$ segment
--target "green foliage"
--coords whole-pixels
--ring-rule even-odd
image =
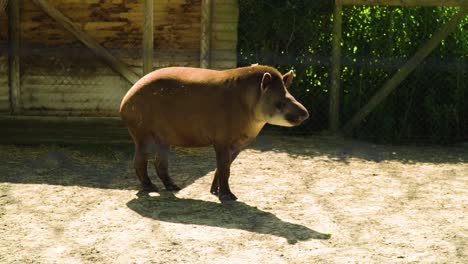
[[[327,84],[329,80],[328,58],[331,51],[331,24],[330,15],[333,8],[331,1],[284,1],[251,0],[247,1],[240,1],[240,23],[239,30],[238,61],[239,67],[256,63],[276,66],[283,73],[291,69],[295,70],[295,79],[291,88],[292,93],[307,106],[311,113],[320,113],[328,107]],[[319,131],[327,127],[327,115],[314,115],[314,122],[307,122],[306,131],[298,129],[294,132],[301,133],[311,131]]]
[[[274,65],[284,72],[290,69],[295,69],[296,78],[291,91],[311,112],[311,119],[302,126],[295,128],[294,133],[301,134],[316,133],[327,128],[328,120],[328,94],[330,65],[333,1],[292,1],[240,0],[240,23],[239,27],[238,62],[239,66],[255,63]],[[446,143],[468,139],[468,103],[467,70],[468,38],[465,21],[445,40],[416,69],[355,131],[356,137],[386,142],[428,141],[438,143]],[[342,70],[341,120],[345,122],[365,104],[369,99],[414,53],[438,28],[445,23],[457,12],[457,8],[406,8],[362,6],[358,7],[344,7],[343,14]]]

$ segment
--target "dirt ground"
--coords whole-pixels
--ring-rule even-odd
[[[238,157],[231,170],[231,188],[239,198],[238,202],[222,204],[208,192],[216,165],[212,149],[178,149],[171,151],[170,170],[174,179],[183,189],[177,193],[139,193],[132,166],[132,146],[100,145],[56,146],[0,146],[0,263],[422,263],[468,263],[468,147],[464,146],[450,148],[387,146],[321,137],[301,138],[264,136]],[[154,167],[148,166],[156,185],[161,186],[155,175]]]

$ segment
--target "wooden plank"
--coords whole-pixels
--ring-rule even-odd
[[[44,93],[48,92],[65,93],[71,96],[73,94],[88,93],[90,99],[94,97],[96,94],[113,92],[113,94],[124,94],[126,91],[115,92],[114,90],[117,86],[129,88],[127,82],[121,80],[119,76],[102,76],[91,79],[70,79],[63,83],[57,83],[53,81],[62,78],[62,79],[66,76],[48,76],[46,77],[42,76],[24,75],[22,78],[22,84],[21,91],[23,96],[27,92]],[[87,78],[82,76],[81,76],[83,78]]]
[[[118,115],[118,110],[120,103],[120,99],[112,104],[105,102],[88,102],[84,101],[78,102],[64,102],[52,101],[48,102],[32,101],[25,101],[24,104],[23,111],[24,113],[31,110],[40,110],[41,112],[53,110],[56,111],[68,111],[70,115],[78,115],[79,112],[84,111],[91,111],[94,115],[98,116],[102,115],[102,112],[112,112]]]
[[[144,0],[143,7],[144,18],[143,33],[143,76],[153,71],[153,66],[154,36],[154,21],[153,17],[154,13],[154,9],[153,0]]]
[[[226,69],[231,69],[236,67],[237,63],[237,61],[233,60],[224,60],[220,61],[213,61],[212,64],[212,68],[215,69],[221,70]]]
[[[230,41],[237,42],[238,37],[237,35],[237,31],[220,31],[216,32],[212,32],[212,39],[215,40],[226,41]]]
[[[77,92],[76,90],[80,90],[78,86],[74,92],[70,92],[63,90],[59,92],[55,91],[41,91],[33,89],[29,89],[21,94],[25,97],[23,103],[29,102],[40,103],[45,105],[49,104],[63,104],[63,109],[67,108],[69,104],[76,104],[77,106],[81,106],[77,103],[96,104],[106,104],[113,105],[117,108],[118,104],[120,104],[121,98],[126,94],[122,93],[109,95],[109,91],[105,92],[105,90],[101,92],[95,93],[91,91],[90,87],[83,92]],[[95,96],[90,96],[92,94]]]
[[[82,116],[91,117],[89,116],[98,117],[119,117],[119,113],[117,110],[113,111],[108,109],[98,109],[100,110],[92,109],[65,109],[67,110],[59,109],[50,109],[34,108],[32,109],[25,109],[22,111],[22,115],[41,116],[67,116],[84,117]]]
[[[233,22],[228,22],[226,23],[213,23],[212,26],[212,30],[216,32],[233,32],[237,33],[238,24]]]
[[[213,50],[211,54],[211,60],[214,61],[219,60],[217,61],[224,60],[233,61],[237,61],[237,52],[234,50]]]
[[[114,125],[123,124],[120,118],[116,117],[108,117],[104,118],[100,117],[59,117],[49,116],[51,117],[43,116],[0,116],[0,122],[10,122],[27,124],[29,122],[57,123],[61,124],[65,123],[78,124],[93,124],[110,125]]]
[[[7,10],[8,0],[0,0],[0,17],[3,17],[1,16],[6,15],[7,11],[8,12]]]
[[[211,45],[212,50],[236,50],[237,48],[237,42],[232,41],[216,40],[217,41],[213,41]]]
[[[0,127],[5,128],[0,130],[0,144],[27,144],[50,143],[83,143],[87,144],[94,143],[100,144],[105,143],[131,143],[131,139],[123,123],[119,117],[68,117],[64,116],[60,117],[32,116],[0,116]]]
[[[396,6],[403,6],[407,7],[422,6],[468,6],[468,0],[336,0],[337,4],[346,5],[354,5],[358,6],[361,5],[369,5]]]
[[[18,114],[21,112],[20,99],[20,36],[19,32],[20,20],[20,1],[9,1],[8,7],[9,17],[9,48],[10,52],[9,61],[9,69],[10,91],[10,110],[12,114]]]
[[[229,13],[213,13],[212,16],[213,16],[212,20],[217,23],[234,23],[238,22],[238,18],[237,13],[233,14]]]
[[[393,75],[369,101],[365,106],[363,106],[343,128],[343,130],[346,134],[350,134],[354,127],[364,120],[365,117],[393,91],[416,67],[427,56],[438,46],[440,42],[448,36],[459,24],[468,12],[468,7],[462,7],[458,13],[452,17],[452,19],[441,27],[427,42],[423,44],[409,60]]]
[[[223,4],[218,2],[216,0],[213,6],[213,12],[216,13],[222,13],[234,15],[237,15],[239,11],[238,6],[236,3]]]
[[[329,129],[331,133],[336,133],[339,129],[340,93],[340,68],[341,52],[342,30],[342,6],[339,4],[335,4],[333,16],[333,38],[332,42],[331,75],[330,94],[329,101]]]
[[[200,68],[210,68],[210,63],[211,41],[211,36],[212,30],[211,26],[212,22],[212,0],[202,0],[201,7],[201,24],[200,47]]]
[[[198,67],[200,66],[199,62],[200,63],[199,59],[192,61],[187,61],[183,60],[179,61],[156,61],[155,63],[155,67],[157,68],[161,68],[175,66],[194,67]]]
[[[49,4],[46,0],[31,0],[49,16],[57,22],[65,29],[73,35],[80,41],[90,49],[98,56],[106,62],[109,66],[128,80],[132,84],[136,82],[140,77],[126,66],[125,64],[120,61],[108,51],[104,48],[95,40],[79,28],[73,24],[73,22],[54,7]]]
[[[116,31],[121,29],[128,25],[128,22],[118,21],[107,22],[105,21],[101,21],[97,22],[85,22],[83,28],[86,31],[100,31],[98,32],[107,31]],[[36,22],[31,22],[36,24],[40,24],[42,23]]]

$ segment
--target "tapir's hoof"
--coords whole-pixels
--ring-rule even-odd
[[[142,191],[149,192],[159,192],[159,190],[156,185],[155,186],[152,182],[151,184],[143,185],[142,183],[141,187]]]
[[[216,189],[212,189],[211,188],[210,193],[216,196],[218,196],[219,192],[217,188]]]
[[[166,185],[165,187],[167,191],[177,191],[181,190],[181,188],[175,184],[168,184],[170,185]]]
[[[219,195],[219,200],[223,203],[232,201],[236,201],[237,199],[237,198],[234,194],[230,193],[228,194]]]

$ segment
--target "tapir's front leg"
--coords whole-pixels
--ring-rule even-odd
[[[237,198],[231,191],[229,185],[230,170],[231,160],[231,152],[229,147],[221,146],[215,146],[216,157],[217,161],[217,169],[216,174],[219,190],[218,196],[221,202],[231,201],[233,200],[237,200]]]
[[[219,195],[219,189],[218,174],[218,170],[216,170],[215,173],[215,175],[213,179],[210,191],[213,194],[217,196]],[[230,153],[230,164],[231,166],[233,162],[241,151],[240,149],[235,149],[237,150],[231,150]]]

